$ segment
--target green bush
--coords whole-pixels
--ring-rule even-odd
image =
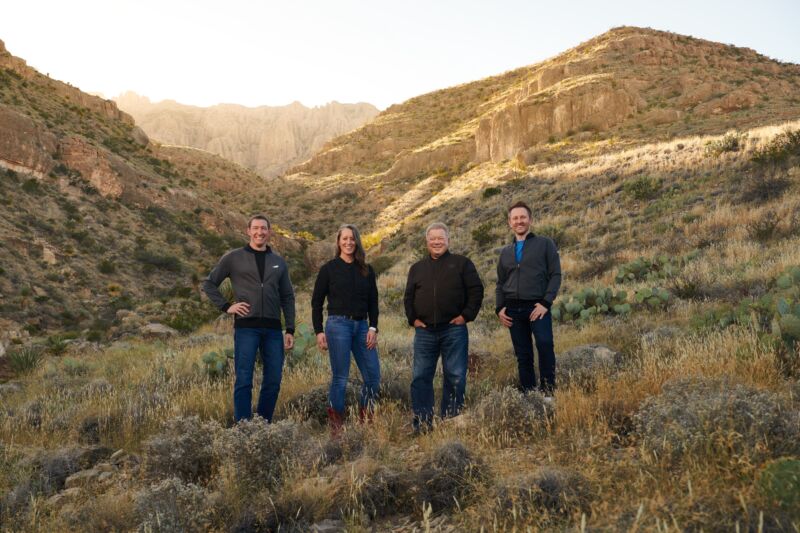
[[[234,357],[233,349],[226,349],[220,352],[214,351],[208,352],[203,355],[201,359],[205,374],[210,380],[215,380],[227,377],[230,369],[230,362]]]
[[[737,152],[743,147],[747,139],[747,135],[734,132],[729,132],[720,139],[715,141],[710,141],[706,146],[706,153],[710,155],[718,156],[726,152]]]
[[[786,457],[767,464],[761,472],[758,485],[761,493],[768,499],[780,507],[800,514],[800,459]]]
[[[653,178],[648,176],[639,176],[641,177],[626,180],[623,185],[623,192],[628,196],[636,200],[651,200],[658,196],[660,192],[662,183],[660,179]]]
[[[17,375],[22,375],[30,373],[40,365],[44,355],[43,350],[37,346],[22,346],[9,350],[7,355],[7,359],[10,369]]]
[[[137,249],[134,253],[134,258],[146,267],[155,268],[172,272],[179,272],[183,269],[183,265],[181,261],[178,257],[170,255],[162,255],[146,249]]]
[[[791,158],[800,157],[800,130],[791,131],[791,129],[777,135],[764,146],[754,152],[751,161],[758,166],[776,166],[786,164]]]
[[[482,196],[483,200],[499,194],[502,192],[501,188],[497,187],[489,187],[483,190]]]
[[[496,222],[488,221],[473,229],[471,234],[474,241],[480,246],[484,246],[495,241],[496,238],[493,231],[497,226]]]
[[[115,272],[116,268],[114,262],[109,259],[104,259],[98,264],[98,269],[101,273],[106,274],[111,274]]]
[[[378,276],[387,271],[397,262],[397,258],[395,256],[387,255],[381,255],[372,260],[370,264],[375,272],[376,276]]]

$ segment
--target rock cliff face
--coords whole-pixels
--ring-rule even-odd
[[[151,103],[147,98],[128,92],[116,98],[118,105],[135,117],[137,123],[151,137],[165,143],[199,148],[219,155],[253,170],[266,177],[278,176],[287,168],[308,159],[330,139],[357,128],[377,115],[378,110],[370,104],[342,104],[335,102],[320,107],[308,108],[298,103],[277,107],[264,106],[255,108],[225,104],[205,108],[183,105],[173,101]]]
[[[522,158],[538,145],[583,135],[615,135],[636,141],[681,132],[681,121],[695,131],[719,132],[734,126],[788,116],[782,110],[795,110],[800,66],[778,63],[751,50],[654,30],[627,27],[615,29],[547,61],[498,76],[424,95],[387,109],[366,126],[331,141],[310,160],[289,171],[316,175],[385,173],[390,177],[430,174],[444,167],[454,170],[465,165]],[[643,136],[643,126],[653,130]]]

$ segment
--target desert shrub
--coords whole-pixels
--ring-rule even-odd
[[[692,454],[706,454],[710,457],[726,453],[776,456],[800,451],[800,422],[796,412],[790,412],[776,394],[733,383],[724,378],[687,378],[675,380],[664,385],[661,394],[648,399],[643,403],[635,417],[636,431],[645,447],[659,453],[667,452],[674,460]]]
[[[496,238],[493,231],[497,226],[496,222],[488,221],[478,226],[472,230],[471,235],[474,241],[480,246],[484,246],[493,242]]]
[[[234,426],[219,433],[215,443],[216,453],[223,467],[229,471],[243,489],[255,492],[259,490],[275,488],[279,485],[287,468],[294,463],[300,464],[303,460],[302,445],[308,438],[297,423],[286,420],[271,424],[259,416],[252,419],[240,421]]]
[[[547,225],[536,226],[533,230],[534,234],[551,238],[559,249],[575,244],[577,240],[574,235],[564,227],[560,225],[547,224]]]
[[[559,355],[557,359],[556,374],[558,384],[563,387],[569,384],[573,384],[588,392],[594,390],[597,378],[601,376],[613,373],[621,363],[621,354],[603,345],[588,345],[577,347]]]
[[[747,135],[734,132],[729,132],[719,139],[715,141],[708,142],[706,146],[706,153],[714,156],[718,156],[726,152],[737,152],[743,147],[747,139]]]
[[[759,476],[758,485],[761,494],[774,504],[788,510],[794,510],[800,517],[800,459],[785,457],[765,465]]]
[[[367,514],[371,519],[384,517],[408,510],[412,503],[408,497],[411,481],[408,477],[393,469],[381,464],[370,458],[364,458],[344,466],[334,480],[336,491],[335,501],[342,502],[346,501],[355,512]]]
[[[176,477],[188,482],[208,480],[217,465],[214,450],[214,438],[220,431],[220,427],[215,421],[203,422],[197,416],[173,418],[167,421],[162,432],[146,441],[144,445],[144,471],[150,477],[156,479]]]
[[[656,198],[660,192],[661,188],[661,180],[644,175],[639,177],[626,180],[623,184],[623,192],[631,198],[639,201],[646,200],[650,200]]]
[[[134,253],[134,258],[141,263],[147,271],[151,270],[155,268],[172,272],[179,272],[183,269],[183,265],[181,261],[178,257],[170,255],[164,255],[141,248],[137,248]]]
[[[67,357],[62,360],[62,366],[63,370],[67,375],[72,377],[88,375],[92,369],[92,365],[87,361],[70,357]]]
[[[661,279],[674,277],[687,263],[696,258],[699,253],[696,250],[681,257],[673,257],[665,254],[657,257],[649,258],[640,257],[630,262],[624,264],[620,266],[615,277],[616,283],[622,283],[630,281],[656,281]]]
[[[383,273],[389,270],[397,261],[397,257],[390,255],[381,255],[381,256],[374,258],[370,263],[376,275],[379,276]]]
[[[113,261],[109,259],[102,259],[98,265],[98,269],[101,273],[106,274],[111,274],[116,271],[116,267]]]
[[[324,445],[322,459],[325,464],[331,464],[342,461],[350,461],[356,459],[362,452],[364,448],[364,443],[366,435],[362,427],[350,424],[344,427],[343,431],[335,438],[329,439]]]
[[[37,368],[41,363],[44,356],[44,352],[41,347],[33,345],[24,345],[12,349],[8,351],[6,358],[11,369],[15,374],[20,375],[28,374]]]
[[[138,492],[135,501],[135,512],[139,522],[138,530],[142,532],[165,533],[202,532],[207,531],[211,528],[214,511],[213,503],[204,489],[191,483],[187,484],[179,478],[170,478],[162,481]]]
[[[776,171],[768,172],[755,172],[743,177],[739,189],[740,192],[739,197],[742,202],[751,202],[757,204],[780,198],[791,185],[790,179]]]
[[[327,412],[329,387],[328,385],[322,385],[310,389],[290,399],[284,404],[283,411],[285,413],[291,414],[302,420],[309,420],[314,421],[320,424],[326,424],[328,416]],[[353,382],[348,382],[346,389],[345,402],[345,406],[354,406],[358,404],[359,391]]]
[[[754,152],[751,161],[758,166],[776,165],[780,165],[785,163],[792,158],[800,156],[800,130],[792,131],[788,130],[779,134],[774,137],[762,147],[758,149]]]
[[[477,486],[487,481],[489,477],[488,469],[481,459],[476,457],[461,443],[457,441],[451,441],[440,445],[422,465],[418,474],[419,491],[418,498],[421,504],[429,504],[434,512],[450,509],[456,507],[463,508],[468,503]]]
[[[780,221],[775,211],[773,210],[769,210],[761,217],[747,225],[748,236],[753,240],[760,242],[767,242],[778,235],[778,228]]]
[[[499,483],[496,491],[498,502],[504,509],[513,510],[522,517],[541,515],[543,511],[557,515],[565,516],[577,511],[588,513],[593,494],[590,482],[581,474],[568,468],[550,467],[543,467],[533,474],[519,475],[504,480]]]
[[[547,432],[552,415],[552,408],[541,393],[534,391],[524,393],[512,387],[506,387],[502,389],[489,392],[478,404],[475,409],[475,422],[482,431],[491,436],[512,442],[521,437],[540,434]]]
[[[482,196],[483,200],[499,194],[502,192],[502,189],[498,187],[487,187],[487,188],[483,190]]]

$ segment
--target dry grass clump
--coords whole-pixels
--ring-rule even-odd
[[[138,492],[136,496],[135,510],[139,523],[138,530],[144,532],[163,533],[204,532],[210,529],[215,512],[215,505],[207,492],[200,486],[190,483],[185,483],[181,479],[173,477],[162,481]]]
[[[258,416],[252,419],[241,421],[234,426],[220,433],[215,443],[216,453],[222,467],[228,471],[242,489],[256,491],[275,488],[279,485],[287,468],[294,464],[302,464],[305,458],[302,444],[308,440],[308,436],[297,423],[286,420],[271,424]]]
[[[349,424],[344,427],[342,432],[335,438],[330,439],[323,445],[323,461],[327,464],[332,464],[341,461],[351,461],[358,457],[362,452],[364,448],[364,442],[367,436],[363,428],[353,424]]]
[[[421,504],[429,504],[434,512],[451,509],[456,507],[463,508],[473,494],[477,486],[486,482],[489,477],[489,471],[482,459],[471,452],[459,441],[449,441],[439,446],[420,468],[418,475],[419,490],[418,499]]]
[[[478,404],[475,409],[475,422],[480,430],[486,434],[504,441],[513,442],[519,438],[534,435],[541,435],[547,431],[552,420],[553,412],[551,404],[547,403],[544,396],[539,391],[522,392],[512,387],[508,386],[501,389],[490,391]]]
[[[414,502],[410,496],[410,489],[413,480],[408,476],[386,465],[381,464],[372,458],[362,458],[352,463],[345,465],[339,472],[333,483],[337,488],[337,494],[334,500],[348,506],[352,512],[365,515],[372,519],[378,518],[409,511]]]
[[[329,385],[325,384],[308,390],[290,399],[283,405],[282,412],[293,415],[301,420],[308,420],[317,422],[319,424],[326,424],[328,416],[327,411],[329,405]],[[354,383],[348,382],[346,389],[345,402],[345,406],[352,406],[357,405],[359,392]]]
[[[589,480],[581,474],[571,469],[559,467],[542,467],[535,474],[520,475],[502,480],[497,487],[497,499],[502,508],[515,511],[515,514],[521,517],[549,514],[564,516],[577,512],[588,513],[590,504],[594,495]]]
[[[800,452],[800,418],[797,411],[790,409],[776,394],[744,385],[731,383],[727,378],[708,378],[698,377],[678,379],[666,384],[660,394],[645,400],[635,418],[636,430],[646,448],[660,454],[665,452],[675,459],[691,454],[727,457],[729,453],[773,457]]]
[[[593,344],[593,345],[580,346],[558,355],[557,359],[556,370],[557,384],[562,387],[572,384],[588,392],[594,390],[597,378],[603,375],[609,375],[619,368],[621,364],[621,354],[604,345]]]
[[[174,476],[189,482],[203,481],[208,479],[215,470],[217,462],[214,447],[214,441],[221,428],[216,421],[203,422],[197,416],[179,417],[167,421],[162,432],[144,442],[144,470],[147,476],[154,479],[161,479]]]

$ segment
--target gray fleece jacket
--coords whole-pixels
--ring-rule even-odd
[[[269,250],[266,255],[263,280],[260,276],[255,255],[245,247],[233,250],[224,255],[204,281],[203,289],[210,299],[221,311],[225,312],[231,304],[219,291],[219,286],[226,278],[230,278],[234,293],[235,302],[247,302],[250,306],[250,313],[242,319],[263,319],[276,320],[280,324],[282,309],[285,320],[286,332],[293,333],[295,326],[295,298],[286,263],[283,258]]]
[[[499,258],[497,268],[496,301],[496,312],[509,305],[513,306],[540,303],[549,309],[555,299],[561,284],[561,273],[560,260],[557,248],[552,239],[530,233],[526,238],[523,245],[523,258],[518,264],[515,257],[515,247],[513,242],[502,249]]]

